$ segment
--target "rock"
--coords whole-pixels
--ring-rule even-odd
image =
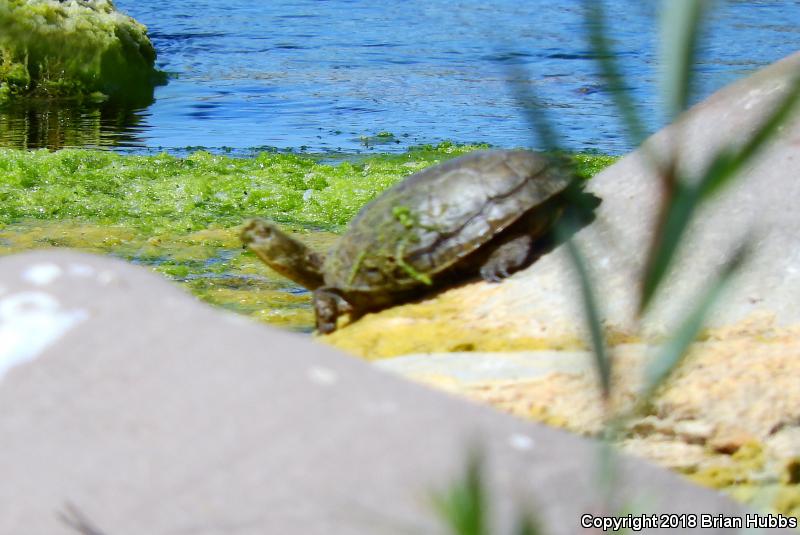
[[[688,444],[678,440],[667,440],[663,439],[657,440],[631,438],[622,441],[619,448],[626,453],[646,458],[660,465],[674,470],[687,471],[697,470],[701,465],[709,460],[709,455],[701,445]]]
[[[755,440],[754,436],[747,431],[736,427],[723,428],[723,429],[715,434],[708,442],[708,446],[713,450],[719,453],[731,455],[738,451],[745,445]]]
[[[148,271],[114,260],[75,253],[46,251],[0,258],[0,462],[0,534],[75,534],[74,524],[84,521],[84,532],[118,535],[183,533],[255,535],[267,533],[352,534],[400,531],[444,533],[425,497],[448,486],[463,470],[468,447],[478,443],[486,454],[487,481],[495,513],[492,533],[510,533],[515,511],[533,509],[547,534],[575,534],[581,513],[598,510],[608,498],[594,479],[598,453],[591,442],[446,396],[399,379],[299,335],[282,332],[209,308]],[[633,512],[743,514],[744,510],[716,493],[692,485],[656,467],[622,455],[616,464],[619,470],[611,506]]]
[[[800,482],[800,427],[795,426],[785,428],[778,431],[767,440],[765,445],[767,453],[776,466],[776,470],[780,475],[782,481],[787,484],[796,485]]]
[[[744,269],[712,315],[708,324],[715,327],[745,325],[752,317],[774,316],[777,327],[800,323],[800,267],[800,213],[794,204],[800,196],[800,113],[785,123],[769,146],[741,172],[736,182],[697,213],[676,266],[640,330],[635,315],[639,280],[661,196],[649,154],[668,154],[674,142],[679,151],[682,168],[695,175],[721,147],[743,143],[763,120],[777,99],[785,93],[793,75],[800,71],[800,52],[721,90],[690,110],[677,122],[651,137],[642,148],[595,176],[588,188],[602,199],[595,222],[578,233],[575,241],[586,257],[598,289],[607,329],[612,342],[656,340],[671,332],[715,274],[746,236],[756,236],[753,252]],[[583,314],[572,262],[562,246],[501,284],[476,282],[421,303],[371,315],[329,338],[329,342],[368,357],[443,351],[465,345],[475,351],[580,348],[584,341]]]
[[[588,352],[539,351],[484,354],[464,353],[413,355],[375,361],[377,366],[478,401],[485,402],[512,414],[568,429],[579,434],[598,434],[602,430],[606,416],[592,357]],[[629,407],[635,395],[646,353],[643,349],[631,346],[617,353],[618,364],[614,384],[618,386],[615,390],[614,406],[621,411]]]
[[[787,427],[780,430],[773,434],[767,441],[767,448],[776,458],[791,459],[800,459],[800,427],[795,426],[793,427]]]
[[[800,372],[800,340],[795,329],[774,329],[755,338],[750,331],[740,336],[726,330],[708,332],[709,341],[696,344],[679,370],[652,402],[654,415],[631,424],[632,431],[641,435],[681,437],[686,443],[705,443],[721,452],[732,453],[743,443],[750,440],[765,441],[779,430],[797,427],[800,420],[800,391],[796,387]],[[516,415],[552,423],[581,434],[595,434],[601,432],[605,418],[603,402],[591,354],[587,352],[532,351],[528,352],[412,355],[381,360],[376,363],[380,367],[491,404]],[[614,347],[613,408],[618,411],[630,410],[643,385],[644,370],[657,354],[657,347],[638,344],[626,344]]]
[[[713,434],[715,430],[714,425],[704,421],[689,420],[677,421],[669,417],[665,419],[651,415],[636,419],[629,422],[627,426],[629,432],[636,436],[652,437],[660,435],[666,438],[679,440],[687,444],[704,445]]]
[[[800,337],[791,330],[765,343],[762,339],[748,337],[707,342],[697,345],[675,377],[657,399],[656,408],[660,416],[668,415],[677,420],[700,420],[714,423],[716,430],[716,441],[722,441],[721,435],[727,435],[726,442],[739,435],[733,442],[745,440],[746,434],[762,442],[781,428],[796,426],[800,419],[800,392],[796,387],[800,372]]]
[[[109,99],[134,105],[146,105],[152,102],[154,85],[166,82],[165,74],[155,68],[156,53],[144,25],[118,11],[111,0],[73,0],[66,2],[51,0],[28,0],[24,2],[0,2],[0,55],[3,59],[3,67],[0,71],[0,103],[23,98],[63,98],[96,101]]]
[[[760,507],[768,505],[785,514],[800,514],[800,493],[793,482],[800,478],[800,391],[796,387],[800,371],[800,340],[795,329],[774,328],[754,337],[754,329],[709,331],[707,342],[696,344],[679,371],[652,401],[652,414],[629,421],[619,443],[623,451],[691,475],[696,481],[721,488]],[[468,398],[487,403],[512,414],[587,435],[599,435],[608,416],[588,352],[563,352],[563,359],[554,351],[495,354],[416,355],[380,360],[376,365]],[[632,407],[641,387],[644,370],[654,356],[655,347],[636,344],[614,347],[614,393],[611,406],[618,414]],[[773,492],[768,487],[782,482]]]

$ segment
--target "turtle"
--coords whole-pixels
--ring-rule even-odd
[[[496,282],[529,265],[542,253],[542,243],[567,208],[580,206],[583,213],[594,208],[600,200],[583,192],[581,181],[559,159],[529,150],[482,150],[469,153],[415,173],[387,190],[363,207],[338,241],[326,255],[315,252],[268,221],[256,218],[246,222],[241,231],[241,239],[262,261],[282,275],[312,291],[317,331],[326,334],[336,330],[338,316],[348,312],[352,321],[365,313],[409,301],[429,291],[442,288],[471,277]]]

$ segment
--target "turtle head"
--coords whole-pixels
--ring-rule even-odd
[[[322,272],[323,259],[320,255],[310,249],[303,243],[279,229],[275,224],[261,219],[253,219],[246,222],[241,231],[240,236],[243,243],[251,250],[266,264],[280,274],[312,291],[323,285],[324,278]]]

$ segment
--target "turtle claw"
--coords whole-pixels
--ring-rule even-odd
[[[485,281],[491,283],[498,283],[508,276],[507,272],[503,270],[495,270],[496,266],[483,266],[480,271],[481,278]]]
[[[508,272],[506,268],[500,265],[496,262],[488,262],[481,267],[480,272],[481,278],[487,282],[494,283],[498,283],[508,276]]]
[[[315,310],[317,331],[321,334],[329,334],[337,329],[338,317],[344,313],[349,313],[353,311],[353,307],[334,289],[327,287],[322,287],[314,291],[313,296],[313,305]]]
[[[322,334],[328,334],[336,329],[338,315],[339,315],[336,296],[331,292],[326,289],[317,289],[313,295],[313,305],[315,310],[317,330]]]
[[[500,277],[494,274],[485,272],[481,269],[481,278],[485,281],[491,283],[497,283],[501,281]]]

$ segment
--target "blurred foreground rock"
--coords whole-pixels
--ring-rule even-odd
[[[62,517],[83,517],[98,530],[82,532],[109,535],[304,533],[313,534],[444,533],[428,504],[431,491],[445,489],[463,470],[468,447],[479,443],[487,453],[490,484],[497,514],[493,533],[510,533],[514,511],[532,510],[549,534],[575,534],[581,512],[599,512],[608,494],[595,481],[598,457],[594,443],[443,395],[399,379],[300,336],[274,330],[207,307],[146,270],[109,259],[67,252],[39,252],[0,258],[0,508],[0,533],[27,535],[77,533]],[[620,457],[617,510],[649,512],[743,513],[733,502],[641,461]]]

